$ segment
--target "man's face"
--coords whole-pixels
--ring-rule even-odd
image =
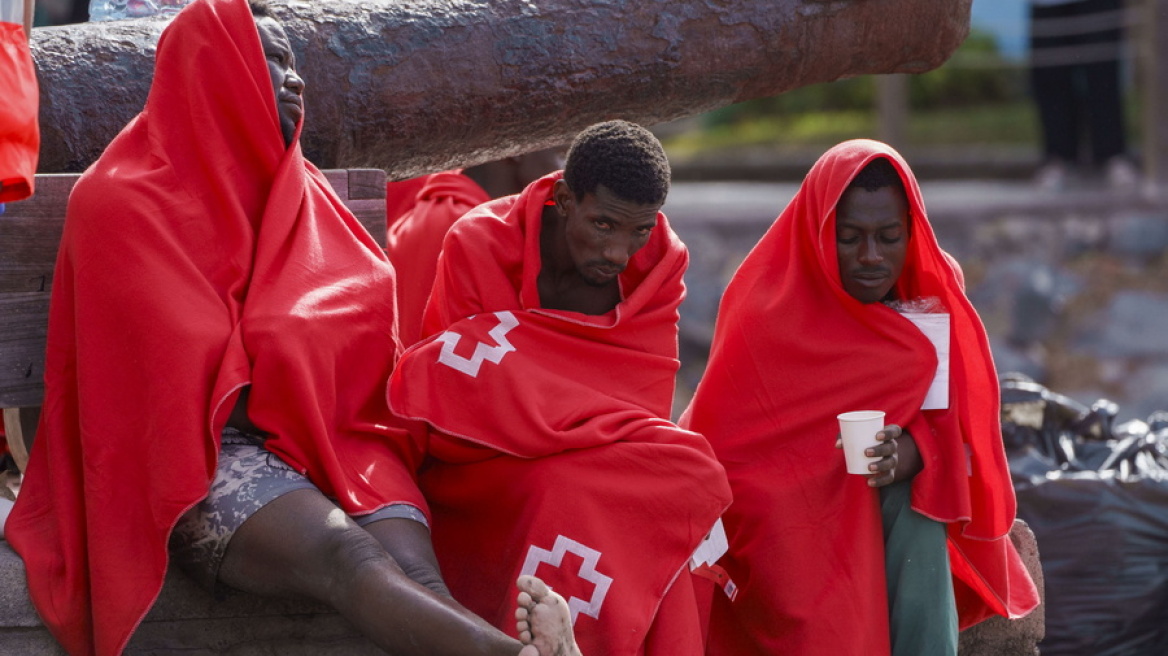
[[[305,84],[295,71],[295,59],[287,36],[281,25],[271,17],[261,17],[256,21],[261,43],[272,81],[280,125],[286,146],[290,146],[298,123],[303,115],[302,95]]]
[[[836,236],[839,273],[843,287],[852,297],[865,304],[883,301],[893,288],[903,270],[909,238],[909,220],[907,200],[903,191],[895,187],[883,187],[871,192],[857,187],[846,190],[836,209]]]
[[[556,200],[565,212],[565,233],[568,250],[577,271],[589,285],[602,286],[612,283],[626,267],[629,259],[647,243],[657,222],[660,205],[642,205],[619,199],[603,186],[598,187],[595,194],[586,194],[578,200],[561,179],[556,188]]]

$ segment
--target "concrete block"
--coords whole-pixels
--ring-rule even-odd
[[[1010,538],[1023,560],[1039,591],[1040,605],[1025,617],[1013,620],[1000,617],[993,617],[962,632],[959,637],[959,656],[1039,656],[1038,644],[1045,636],[1045,603],[1044,580],[1035,535],[1024,521],[1016,520],[1010,534]]]
[[[358,633],[349,623],[328,607],[308,600],[289,598],[272,599],[237,593],[219,601],[180,572],[170,571],[158,600],[127,645],[125,655],[180,656],[275,656],[384,656],[383,652]],[[5,541],[0,540],[0,654],[18,654],[22,656],[62,656],[64,652],[41,622],[29,599],[23,562]]]

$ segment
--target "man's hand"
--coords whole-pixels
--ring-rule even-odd
[[[881,459],[869,464],[868,484],[872,487],[882,487],[897,481],[909,479],[916,475],[922,468],[920,454],[910,433],[895,424],[889,424],[876,434],[876,439],[880,444],[865,450],[865,455]],[[842,448],[842,439],[837,437],[836,448]]]

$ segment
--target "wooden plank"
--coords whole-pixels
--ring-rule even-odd
[[[358,220],[372,236],[378,245],[385,247],[387,236],[386,213],[386,206],[384,197],[379,199],[351,200],[346,203],[347,207],[352,211]]]
[[[321,171],[329,183],[342,199],[347,199],[348,189],[348,170],[344,169],[331,169]]]
[[[374,238],[377,243],[384,246],[387,237],[385,197],[386,193],[386,173],[380,169],[335,169],[322,171],[330,183],[359,221]]]
[[[43,395],[44,360],[48,315],[49,293],[12,293],[0,295],[0,408],[13,408],[40,405]]]
[[[36,194],[30,199],[8,205],[5,213],[0,219],[0,294],[9,293],[48,292],[51,286],[53,270],[64,221],[65,209],[69,193],[78,175],[37,175],[36,180]]]
[[[386,187],[387,177],[385,171],[381,169],[349,169],[349,179],[348,198],[355,200],[360,199],[377,199],[384,200],[386,195]]]

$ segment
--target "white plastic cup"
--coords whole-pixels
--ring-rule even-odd
[[[879,457],[869,457],[864,454],[866,449],[880,444],[876,439],[876,435],[884,426],[885,412],[868,410],[848,412],[837,415],[841,433],[847,473],[856,474],[871,474],[868,468],[869,464],[878,461]]]

